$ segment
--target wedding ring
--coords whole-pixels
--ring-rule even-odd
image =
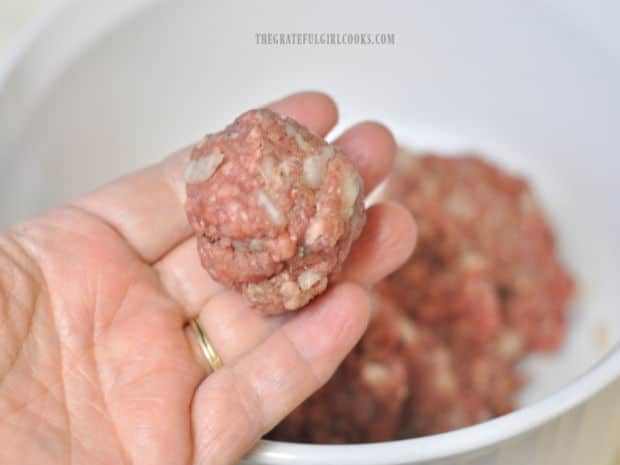
[[[206,333],[201,326],[197,318],[192,318],[190,321],[190,325],[196,337],[198,344],[210,370],[212,372],[222,367],[222,363],[221,359],[209,341]]]

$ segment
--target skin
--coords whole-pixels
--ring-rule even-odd
[[[0,463],[41,464],[231,464],[248,452],[260,437],[325,382],[363,333],[369,317],[368,287],[400,265],[414,249],[415,225],[406,210],[394,204],[377,204],[369,209],[367,226],[353,249],[339,282],[301,311],[289,316],[264,318],[249,310],[240,296],[212,282],[199,264],[195,241],[185,218],[182,170],[190,150],[184,149],[155,165],[118,180],[74,202],[8,230],[0,238]],[[396,147],[390,132],[378,123],[368,122],[352,127],[336,140],[357,165],[370,191],[389,171]],[[324,135],[337,123],[337,110],[333,101],[324,94],[308,92],[290,96],[269,106]],[[197,315],[224,362],[224,368],[208,375],[204,362],[185,326],[188,319]]]

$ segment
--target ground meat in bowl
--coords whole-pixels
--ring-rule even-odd
[[[291,441],[321,443],[353,443],[392,440],[440,433],[471,425],[509,412],[514,409],[514,396],[525,381],[515,366],[531,350],[555,350],[563,340],[566,307],[573,290],[573,281],[558,260],[551,230],[527,183],[474,156],[446,157],[429,154],[417,156],[401,153],[382,194],[383,198],[400,202],[410,210],[418,225],[418,243],[412,256],[402,267],[376,286],[373,292],[374,309],[369,329],[329,382],[272,431],[269,438]]]
[[[526,180],[511,175],[474,155],[454,158],[431,155],[414,157],[401,154],[398,159],[398,168],[387,184],[384,195],[405,205],[415,217],[419,228],[419,242],[414,256],[397,272],[386,279],[387,284],[413,317],[433,327],[453,344],[464,349],[486,346],[505,325],[521,337],[525,349],[553,350],[560,345],[564,331],[566,304],[573,291],[573,281],[558,259],[550,227]]]
[[[194,147],[185,174],[187,189],[186,209],[188,218],[198,237],[198,250],[203,265],[214,279],[243,293],[253,308],[264,314],[274,314],[299,309],[324,290],[347,256],[352,243],[360,234],[365,220],[362,179],[350,161],[339,149],[291,119],[266,109],[247,111],[221,132],[210,135]]]
[[[328,443],[354,443],[383,441],[393,439],[399,432],[401,412],[409,393],[408,377],[404,348],[410,341],[411,327],[407,316],[388,299],[376,293],[373,298],[374,316],[364,337],[326,385],[297,409],[271,433],[272,438],[299,442]]]

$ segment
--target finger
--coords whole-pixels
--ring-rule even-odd
[[[345,262],[340,279],[356,282],[365,287],[370,287],[394,271],[406,261],[414,250],[417,234],[417,230],[411,214],[403,207],[398,204],[385,202],[374,205],[367,210],[367,222],[359,239],[353,244],[352,249]]]
[[[274,333],[260,345],[232,365],[227,366],[209,376],[198,388],[192,406],[192,424],[195,435],[194,464],[233,463],[252,447],[256,441],[313,392],[326,382],[338,365],[358,340],[365,328],[368,320],[368,301],[366,293],[355,285],[343,283],[335,287]]]
[[[195,316],[211,297],[217,293],[225,290],[225,286],[213,280],[201,264],[197,249],[196,237],[191,237],[173,250],[162,260],[155,264],[154,268],[158,273],[162,284],[167,293],[184,308],[187,316]]]
[[[396,151],[396,143],[392,134],[385,126],[374,122],[363,122],[352,127],[334,141],[347,155],[353,162],[363,178],[366,193],[371,192],[387,175],[391,169]]]
[[[282,315],[265,317],[249,308],[247,302],[243,296],[235,291],[230,290],[221,292],[212,297],[195,316],[199,322],[210,343],[225,365],[230,364],[265,340],[270,334],[295,315],[287,313]],[[186,333],[193,348],[196,362],[207,372],[208,365],[201,350],[197,343],[197,338],[189,324],[186,329]]]
[[[318,92],[305,92],[289,96],[268,105],[267,107],[276,112],[287,115],[295,120],[302,125],[308,127],[323,138],[338,122],[338,111],[337,106],[333,99],[324,93]]]
[[[191,149],[186,147],[158,164],[127,176],[77,200],[74,205],[96,216],[116,230],[132,247],[139,256],[148,263],[154,263],[175,246],[191,235],[191,230],[186,219],[184,210],[185,192],[183,177],[183,168]],[[323,135],[336,123],[338,115],[334,102],[326,95],[315,92],[292,95],[271,105],[275,110],[289,115],[319,134]]]

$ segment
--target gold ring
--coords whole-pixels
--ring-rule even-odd
[[[222,367],[222,363],[221,359],[209,341],[205,332],[196,318],[191,318],[190,324],[196,336],[198,344],[202,352],[211,371],[214,371]]]

